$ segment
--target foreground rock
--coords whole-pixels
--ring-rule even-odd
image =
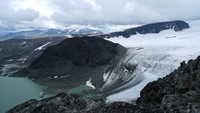
[[[45,99],[40,101],[34,100],[30,100],[24,103],[13,108],[6,113],[80,113],[88,111],[104,104],[105,103],[101,100],[96,101],[87,99],[79,95],[69,95],[62,93],[58,95],[57,96]]]
[[[126,103],[120,102],[109,105],[105,104],[103,100],[91,100],[83,97],[79,95],[73,94],[70,95],[62,93],[56,96],[39,101],[35,100],[30,100],[24,103],[13,108],[6,112],[7,113],[132,113],[136,111],[138,112],[136,113],[146,113],[146,110],[138,108],[139,107]]]
[[[149,83],[141,92],[141,97],[139,98],[137,103],[141,106],[147,108],[154,109],[155,111],[158,110],[162,110],[162,112],[169,112],[194,113],[199,113],[200,111],[200,56],[195,60],[191,60],[187,62],[189,63],[182,62],[180,67],[170,74],[163,78],[153,82]]]

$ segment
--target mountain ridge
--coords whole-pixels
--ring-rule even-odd
[[[86,35],[93,35],[102,34],[102,32],[100,31],[87,28],[83,28],[79,29],[78,28],[68,29],[62,30],[58,29],[55,29],[51,28],[53,29],[40,30],[36,30],[38,29],[34,30],[23,31],[15,32],[11,32],[4,35],[0,36],[0,38],[7,38],[5,39],[12,38],[20,39],[29,38],[34,38],[52,36],[71,36],[69,35],[73,36]]]
[[[75,28],[69,28],[64,30],[56,29],[50,28],[52,29],[40,30],[38,29],[25,31],[15,32],[11,32],[0,36],[0,38],[34,38],[38,37],[55,36],[64,36],[62,35],[71,36],[80,36],[91,35],[95,35],[103,38],[107,38],[123,36],[123,37],[128,38],[132,35],[140,34],[157,33],[162,32],[160,31],[168,30],[170,29],[175,31],[176,32],[184,30],[189,28],[189,24],[183,21],[179,20],[174,20],[176,21],[159,22],[148,24],[143,25],[138,27],[129,28],[122,31],[107,33],[109,34],[102,34],[104,33],[98,30],[95,30],[87,28],[79,28],[81,29]]]
[[[189,24],[183,21],[179,20],[175,21],[161,22],[160,22],[148,24],[138,27],[137,27],[126,29],[122,31],[109,33],[110,34],[101,35],[99,36],[106,38],[117,37],[121,36],[127,38],[128,38],[132,35],[141,34],[158,33],[165,30],[169,30],[170,29],[175,31],[176,32],[181,31],[185,29],[188,29],[189,28]]]

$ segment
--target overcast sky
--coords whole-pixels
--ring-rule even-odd
[[[4,29],[10,30],[17,29],[48,28],[62,28],[73,24],[88,25],[88,24],[97,26],[111,24],[124,25],[145,24],[154,22],[174,20],[193,20],[200,19],[200,10],[199,3],[200,5],[200,0],[0,0],[0,30]]]

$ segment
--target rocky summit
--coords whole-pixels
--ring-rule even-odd
[[[163,78],[161,78],[156,81],[150,83],[141,91],[141,95],[139,99],[138,99],[136,103],[138,105],[133,105],[128,103],[122,102],[118,102],[107,105],[103,100],[93,100],[87,99],[79,95],[70,94],[72,95],[62,94],[39,101],[35,100],[30,100],[9,110],[7,113],[25,113],[23,112],[30,113],[68,113],[199,113],[200,111],[200,55],[197,59],[188,61],[188,63],[182,62],[180,67],[170,74]]]
[[[79,37],[67,39],[56,45],[46,48],[41,55],[32,62],[29,66],[14,74],[11,76],[26,77],[37,80],[43,83],[47,83],[46,85],[50,85],[48,83],[54,84],[60,84],[65,83],[73,85],[76,84],[81,85],[86,83],[90,79],[94,86],[98,88],[102,87],[104,83],[103,76],[104,72],[111,70],[122,57],[126,53],[127,49],[120,45],[94,36],[92,37],[85,36],[83,37]]]

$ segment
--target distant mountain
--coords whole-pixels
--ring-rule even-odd
[[[82,29],[72,28],[74,29],[69,29],[63,30],[55,29],[39,30],[31,30],[27,31],[13,32],[0,36],[0,38],[16,38],[20,39],[29,38],[47,37],[48,36],[57,36],[70,35],[74,36],[87,35],[98,35],[103,33],[97,30],[94,30],[86,28]]]
[[[2,36],[9,33],[7,32],[9,31],[2,30],[0,30],[0,36]]]
[[[189,24],[183,21],[170,21],[168,22],[162,22],[149,24],[138,27],[127,29],[123,31],[115,32],[109,33],[111,34],[100,35],[101,37],[106,38],[117,37],[122,36],[126,38],[128,38],[132,35],[141,34],[156,33],[158,33],[164,30],[169,30],[169,29],[173,30],[177,32],[177,31],[181,31],[185,29],[189,28]]]
[[[161,22],[149,24],[138,27],[130,28],[122,31],[114,32],[108,34],[104,34],[100,31],[87,28],[80,28],[82,29],[74,28],[70,28],[63,30],[56,29],[38,30],[33,30],[16,32],[12,32],[4,35],[0,35],[0,38],[34,38],[52,36],[61,36],[65,35],[78,36],[92,35],[96,35],[100,37],[105,38],[117,37],[122,36],[126,38],[130,37],[131,35],[142,34],[154,33],[158,33],[164,30],[168,30],[170,29],[176,31],[181,31],[185,29],[189,28],[189,24],[183,21],[171,21],[167,22]]]

